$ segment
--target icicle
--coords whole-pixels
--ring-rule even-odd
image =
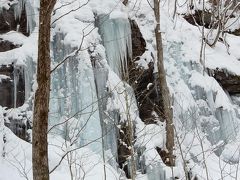
[[[14,70],[13,71],[13,77],[14,91],[14,108],[18,107],[17,106],[17,92],[19,77],[18,70],[16,66],[13,66]]]
[[[24,76],[25,92],[25,101],[27,101],[28,100],[30,96],[32,91],[33,79],[34,74],[35,70],[35,66],[34,66],[32,58],[27,58],[25,63],[27,64],[23,67]]]
[[[124,18],[120,18],[110,19],[108,15],[103,14],[98,16],[97,26],[99,27],[99,31],[103,41],[106,51],[107,59],[110,66],[113,70],[113,71],[119,75],[126,72],[127,68],[127,58],[132,56],[131,26],[130,25],[129,20]]]
[[[31,33],[34,27],[33,22],[34,24],[34,11],[33,7],[29,1],[30,0],[19,0],[17,4],[15,5],[14,6],[14,13],[15,19],[20,19],[22,14],[22,12],[24,9],[26,13],[27,25],[27,31]]]

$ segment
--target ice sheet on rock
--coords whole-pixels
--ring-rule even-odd
[[[192,75],[190,79],[190,84],[193,86],[198,86],[204,89],[206,91],[199,95],[198,96],[199,99],[205,96],[206,96],[206,101],[211,109],[213,114],[219,122],[221,130],[221,137],[225,142],[229,142],[231,140],[235,139],[235,138],[239,124],[235,111],[235,107],[232,103],[231,99],[223,90],[214,78],[207,76],[208,75],[203,76],[202,74],[198,73],[195,71],[196,72],[192,72]]]
[[[107,85],[108,88],[111,93],[111,98],[108,99],[107,105],[107,109],[110,111],[117,110],[119,113],[121,122],[124,122],[128,120],[128,114],[132,122],[137,122],[139,119],[138,110],[135,96],[132,87],[125,82],[121,80],[119,76],[115,73],[113,71],[109,71],[109,76],[108,80]]]
[[[159,161],[158,163],[148,166],[147,167],[147,174],[148,180],[154,180],[158,179],[162,180],[166,180],[166,174],[161,163]]]

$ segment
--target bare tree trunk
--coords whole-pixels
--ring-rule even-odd
[[[57,0],[40,0],[40,12],[39,29],[38,52],[37,77],[38,88],[35,95],[34,110],[33,118],[32,151],[33,178],[35,180],[49,180],[48,154],[48,144],[47,140],[48,122],[49,101],[50,91],[50,66],[51,62],[50,57],[50,34],[51,14],[54,6]]]
[[[166,80],[166,74],[164,69],[163,54],[162,38],[160,30],[160,0],[154,0],[154,12],[157,25],[156,24],[155,32],[157,49],[157,53],[158,73],[159,77],[161,94],[163,106],[163,116],[166,122],[166,146],[167,150],[164,164],[165,163],[170,166],[174,166],[175,162],[175,158],[173,154],[174,140],[174,133],[173,118],[170,97],[170,95]]]

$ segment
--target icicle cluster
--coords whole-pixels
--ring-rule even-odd
[[[98,16],[98,20],[97,25],[99,29],[99,32],[102,38],[104,46],[106,50],[106,54],[108,62],[113,71],[119,75],[126,72],[127,68],[127,58],[132,56],[132,52],[131,27],[129,21],[127,18],[116,18],[112,19],[107,15],[103,14]]]
[[[26,13],[27,23],[27,30],[28,32],[32,32],[32,31],[34,27],[34,10],[31,2],[29,1],[31,0],[18,0],[18,2],[15,6],[14,4],[14,13],[15,19],[20,19],[22,14],[22,12],[24,9]]]

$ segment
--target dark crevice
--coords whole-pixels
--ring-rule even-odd
[[[234,75],[226,71],[218,69],[207,69],[208,74],[216,79],[218,82],[223,88],[225,90],[231,95],[233,95],[240,94],[240,76]]]
[[[17,4],[13,4],[8,10],[6,9],[2,9],[0,13],[0,34],[6,33],[10,31],[16,31],[20,32],[26,36],[29,36],[30,34],[28,30],[27,23],[27,17],[26,13],[25,6],[24,7],[21,13],[21,14],[20,18],[15,18],[14,11],[14,6],[18,5]]]
[[[187,14],[183,16],[186,21],[195,26],[203,26],[204,24],[204,27],[209,29],[212,28],[217,28],[217,24],[214,24],[212,20],[213,18],[213,14],[211,12],[199,10],[195,10],[195,12],[191,14]],[[203,12],[204,14],[204,19],[202,18],[203,16]]]

